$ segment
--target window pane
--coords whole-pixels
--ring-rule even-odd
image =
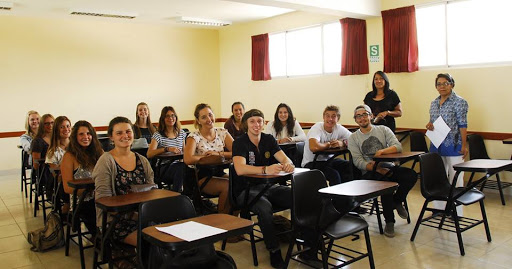
[[[446,45],[445,22],[445,4],[430,6],[419,8],[416,11],[417,33],[418,41],[419,59],[418,59],[420,67],[446,65]]]
[[[451,2],[447,6],[447,15],[448,19],[447,23],[448,33],[448,63],[451,65],[512,61],[512,50],[508,49],[512,41],[512,36],[507,33],[507,26],[512,25],[512,17],[509,12],[512,7],[512,1],[508,0],[476,0],[470,1]]]
[[[314,27],[300,30],[288,32],[286,36],[287,54],[287,75],[290,76],[303,75],[318,74],[322,74],[322,61],[321,38],[321,29],[320,26]]]
[[[341,35],[341,24],[338,22],[334,23],[323,25],[323,43],[324,53],[323,57],[324,63],[324,73],[340,73],[341,69],[341,48],[342,44]]]
[[[270,68],[271,76],[273,77],[286,76],[286,50],[285,37],[285,33],[281,33],[277,34],[269,35],[269,56]]]

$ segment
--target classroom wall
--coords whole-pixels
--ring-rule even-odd
[[[34,109],[41,114],[50,113],[55,116],[67,115],[73,122],[84,119],[96,126],[105,126],[114,116],[122,115],[134,120],[136,104],[143,101],[149,104],[153,121],[157,123],[161,107],[169,104],[175,107],[181,119],[192,119],[194,106],[199,102],[208,102],[215,108],[220,107],[219,52],[218,31],[143,24],[112,20],[30,18],[26,17],[0,16],[0,49],[3,53],[0,64],[0,77],[3,109],[0,132],[18,131],[23,130],[26,111]],[[19,168],[18,138],[0,138],[0,170]]]
[[[251,81],[251,36],[264,33],[270,33],[299,28],[319,23],[336,21],[341,18],[301,12],[294,12],[269,19],[226,28],[220,31],[221,101],[223,114],[229,114],[230,104],[234,101],[239,100],[245,103],[247,108],[261,108],[266,115],[266,119],[271,119],[278,104],[283,101],[290,105],[299,121],[314,122],[321,120],[323,108],[332,103],[341,107],[341,124],[355,124],[352,118],[352,109],[361,103],[366,93],[371,90],[371,82],[374,72],[383,69],[382,46],[382,22],[380,17],[367,18],[367,33],[368,45],[379,45],[381,58],[379,63],[370,63],[370,74],[349,76],[325,75],[288,78],[279,78],[268,81]],[[512,65],[497,66],[432,69],[425,69],[412,73],[398,73],[388,74],[392,88],[396,90],[402,100],[403,117],[397,119],[397,127],[414,128],[424,128],[429,119],[429,103],[438,96],[434,83],[437,73],[450,72],[456,81],[455,91],[469,102],[468,122],[470,131],[477,131],[511,133],[510,117],[512,110],[510,103],[512,99],[512,82],[508,78],[512,72]],[[512,147],[503,144],[499,141],[485,141],[491,158],[509,159],[512,151]],[[415,4],[415,1],[382,1],[385,9]],[[427,1],[416,1],[421,4]]]

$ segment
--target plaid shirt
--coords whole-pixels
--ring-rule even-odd
[[[466,100],[459,96],[452,90],[452,92],[446,101],[440,106],[441,95],[431,102],[430,111],[430,122],[434,122],[440,115],[446,123],[451,129],[447,136],[438,149],[431,144],[430,149],[431,152],[437,152],[442,156],[460,156],[459,150],[460,152],[462,145],[460,130],[460,128],[467,128],[467,120],[468,104]]]

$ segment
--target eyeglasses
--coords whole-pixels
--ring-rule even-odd
[[[367,117],[371,114],[367,113],[362,113],[364,114],[358,114],[353,117],[356,119],[360,119],[366,117]]]
[[[173,118],[177,118],[178,117],[174,114],[170,114],[172,115],[166,115],[165,118],[169,119]]]
[[[453,83],[449,82],[445,82],[443,83],[438,83],[437,82],[436,87],[446,86],[445,87],[450,85]]]
[[[45,122],[44,125],[53,125],[54,124],[53,120],[52,122]]]

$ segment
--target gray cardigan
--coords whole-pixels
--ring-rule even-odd
[[[111,153],[106,151],[98,160],[93,170],[92,177],[95,183],[95,200],[104,197],[116,196],[115,189],[115,181],[117,173],[117,169],[115,161]],[[154,174],[149,162],[146,158],[139,154],[135,153],[141,161],[146,177],[146,183],[150,184],[154,184]],[[101,227],[101,216],[102,212],[98,207],[96,209],[97,226]]]

